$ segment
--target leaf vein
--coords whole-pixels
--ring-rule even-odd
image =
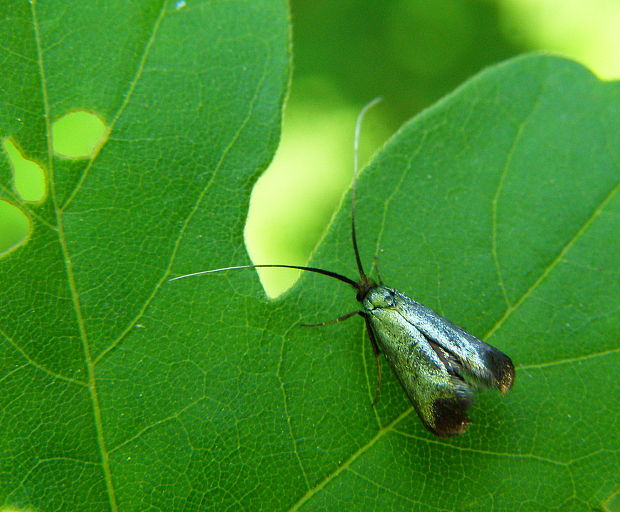
[[[87,335],[83,320],[77,287],[74,277],[73,267],[65,237],[64,228],[57,201],[54,178],[53,155],[50,120],[50,108],[46,83],[41,40],[40,28],[36,10],[37,4],[35,0],[30,3],[33,28],[37,52],[37,59],[41,82],[41,90],[44,112],[47,139],[48,166],[51,200],[57,216],[58,238],[65,264],[68,284],[70,291],[88,371],[88,384],[94,416],[95,429],[97,434],[97,440],[102,460],[103,475],[112,512],[117,512],[118,508],[108,459],[105,447],[101,414],[95,383],[94,367],[92,365]]]
[[[305,494],[289,509],[291,512],[299,510],[300,508],[316,494],[320,491],[332,480],[342,472],[350,467],[355,460],[373,446],[378,440],[382,438],[384,434],[388,432],[403,419],[410,414],[413,409],[410,408],[405,411],[389,424],[377,432],[366,444],[362,446],[337,468],[314,487]]]
[[[570,240],[564,246],[557,255],[543,270],[539,276],[514,304],[506,309],[504,313],[483,338],[485,340],[491,337],[498,330],[502,327],[505,322],[522,304],[531,295],[553,270],[563,259],[566,254],[588,229],[594,221],[601,213],[607,205],[613,198],[620,188],[620,182],[618,182],[579,228]]]
[[[99,354],[95,360],[95,365],[97,364],[118,345],[134,327],[138,322],[154,299],[162,286],[168,279],[186,230],[215,180],[222,167],[225,160],[231,150],[252,117],[258,98],[260,90],[268,74],[265,67],[261,78],[257,84],[248,112],[231,138],[230,142],[226,146],[209,179],[198,196],[194,206],[188,214],[181,227],[172,249],[168,263],[162,275],[153,288],[150,294],[146,299],[134,318],[129,322],[127,326],[111,344]]]
[[[499,259],[497,240],[497,215],[499,199],[502,192],[507,175],[512,164],[515,152],[523,137],[526,127],[538,109],[544,91],[541,90],[537,97],[530,111],[519,124],[512,144],[507,153],[506,157],[491,204],[491,221],[492,225],[491,236],[491,250],[500,289],[506,305],[509,309],[512,305],[508,296]]]
[[[592,353],[580,356],[541,363],[537,364],[525,365],[520,366],[519,368],[524,370],[546,368],[555,366],[560,365],[567,364],[584,361],[595,358],[602,357],[613,354],[617,354],[620,353],[620,348],[613,349]]]
[[[396,491],[371,479],[355,470],[349,467],[347,470],[361,479],[380,489],[401,499],[413,504],[422,506],[426,504],[419,500],[415,500]],[[435,509],[438,510],[448,512],[448,509]]]
[[[55,188],[49,102],[47,92],[43,59],[43,53],[35,0],[31,4],[32,17],[38,56],[39,70],[41,77],[42,94],[45,113],[48,153],[48,166],[50,178],[50,194],[57,217],[58,238],[65,265],[67,279],[82,345],[88,376],[88,386],[92,407],[98,447],[100,452],[102,469],[111,511],[116,512],[118,508],[104,432],[102,413],[96,384],[95,365],[91,352],[80,301],[80,297],[75,277],[72,260],[67,242],[62,215],[64,210],[77,194],[95,160],[96,155],[92,158],[82,174],[76,187],[63,206],[59,206]],[[141,73],[147,55],[153,43],[165,11],[165,2],[163,2],[151,36],[145,50],[138,73],[130,86],[129,92],[123,104],[113,121],[115,123],[128,103],[129,97],[133,91]]]
[[[78,194],[87,177],[102,149],[106,144],[116,124],[126,109],[143,74],[147,60],[154,44],[162,22],[165,16],[167,0],[163,0],[157,17],[154,22],[151,34],[146,43],[133,78],[130,82],[126,93],[120,106],[110,122],[103,137],[104,143],[99,145],[94,153],[89,160],[82,173],[74,189],[60,208],[61,211],[65,211]]]
[[[0,333],[24,358],[28,364],[47,374],[52,377],[82,386],[87,386],[86,382],[75,379],[56,372],[39,363],[35,360],[24,350],[6,333],[0,328]],[[24,366],[20,366],[21,369]]]
[[[497,452],[466,447],[444,442],[437,439],[424,438],[405,432],[395,429],[391,431],[404,437],[411,438],[421,441],[425,441],[431,444],[441,445],[441,446],[459,451],[484,455],[503,457],[530,459],[536,460],[550,464],[564,467],[570,465],[571,461],[564,462],[530,453],[523,454],[506,452]]]
[[[277,376],[280,386],[281,391],[285,417],[287,422],[289,434],[293,447],[293,451],[304,478],[307,490],[311,487],[307,473],[301,459],[297,442],[293,432],[292,421],[288,406],[288,396],[286,392],[285,382],[282,376],[282,366],[284,359],[284,351],[285,341],[287,338],[290,331],[297,327],[294,323],[281,337],[280,354],[277,370]]]
[[[203,396],[191,402],[175,412],[165,417],[159,419],[147,425],[131,436],[108,450],[108,454],[112,454],[128,444],[135,441],[148,432],[156,428],[156,427],[178,418],[186,411],[206,399],[207,398]]]

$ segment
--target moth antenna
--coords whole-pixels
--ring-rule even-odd
[[[312,272],[331,277],[350,285],[357,289],[358,289],[357,283],[343,275],[330,271],[318,268],[292,265],[266,264],[259,264],[255,265],[249,265],[225,267],[216,269],[202,271],[183,275],[172,278],[168,281],[173,281],[181,279],[230,270],[235,270],[257,268],[286,268],[295,269]]]
[[[352,242],[359,274],[361,279],[361,283],[368,284],[368,279],[363,269],[358,247],[356,235],[355,215],[356,195],[356,191],[359,163],[359,137],[361,129],[361,125],[366,112],[383,99],[378,96],[362,108],[358,114],[356,121],[354,137],[354,169],[352,187],[352,215],[351,220]],[[311,272],[327,276],[336,279],[349,285],[359,291],[361,284],[341,274],[326,270],[313,267],[279,264],[257,264],[253,265],[232,266],[202,271],[178,276],[168,280],[171,281],[225,271],[258,268],[288,268]]]
[[[358,176],[359,158],[359,138],[361,129],[361,125],[366,112],[383,99],[381,97],[377,97],[362,108],[358,114],[355,127],[354,140],[354,159],[353,180],[351,190],[352,209],[351,210],[351,222],[352,242],[358,270],[362,282],[367,284],[368,280],[363,268],[358,247],[356,233],[355,215],[356,197],[356,189]]]

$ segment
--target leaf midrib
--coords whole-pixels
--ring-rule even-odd
[[[68,285],[82,345],[87,373],[87,385],[91,402],[98,447],[100,452],[102,469],[111,512],[118,512],[118,507],[106,443],[100,403],[97,388],[95,369],[96,362],[92,356],[79,296],[72,259],[70,254],[64,229],[63,214],[65,210],[77,195],[104,144],[98,150],[86,166],[75,188],[63,205],[59,205],[55,187],[53,159],[53,145],[48,94],[39,23],[36,10],[36,0],[30,2],[32,21],[35,38],[45,122],[50,190],[50,195],[56,216],[58,239],[63,257]],[[139,64],[123,102],[114,117],[108,129],[108,136],[127,106],[138,83],[165,14],[166,0],[161,3],[161,7],[141,56]]]
[[[83,348],[88,377],[86,383],[91,399],[97,439],[111,512],[119,511],[109,458],[111,453],[127,443],[125,442],[110,449],[106,446],[105,433],[98,394],[95,368],[114,348],[118,346],[149,306],[169,276],[183,237],[187,227],[198,210],[230,152],[253,116],[262,86],[267,78],[267,65],[265,61],[262,75],[257,84],[247,112],[222,153],[207,184],[203,188],[192,209],[186,218],[171,252],[168,264],[149,297],[145,301],[136,316],[111,344],[93,359],[83,316],[72,262],[63,225],[63,213],[76,197],[86,179],[105,143],[100,146],[85,168],[74,189],[63,205],[58,205],[53,187],[51,193],[57,220],[58,237],[65,264],[67,279]],[[122,104],[112,119],[107,131],[107,139],[128,105],[140,79],[147,59],[165,15],[167,2],[163,1],[150,37],[146,44],[138,66]],[[43,62],[40,57],[39,66],[46,116],[46,125],[50,174],[50,182],[53,182],[53,155],[46,86]],[[33,25],[39,27],[33,5],[32,13]],[[138,437],[143,433],[151,429],[154,425],[149,425],[133,437]],[[42,55],[40,42],[38,37],[37,51]],[[170,418],[165,418],[155,424],[160,424]]]

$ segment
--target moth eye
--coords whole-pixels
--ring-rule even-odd
[[[395,302],[393,294],[390,292],[386,292],[383,296],[382,300],[383,304],[383,307],[390,307],[394,306]]]

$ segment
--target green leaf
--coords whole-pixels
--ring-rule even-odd
[[[384,282],[416,298],[510,355],[517,366],[516,385],[505,398],[494,392],[480,393],[472,413],[475,424],[461,437],[441,441],[424,431],[394,378],[384,380],[381,403],[374,410],[369,406],[375,383],[372,353],[359,325],[341,324],[299,333],[292,326],[299,316],[310,322],[332,318],[355,308],[352,298],[340,285],[309,275],[281,303],[290,318],[280,365],[300,466],[309,481],[308,489],[293,508],[303,510],[581,510],[604,509],[618,494],[620,458],[620,318],[618,277],[620,273],[620,154],[620,89],[617,83],[602,83],[577,64],[553,57],[529,56],[489,69],[404,127],[386,146],[360,180],[357,209],[363,259],[368,267],[378,253]],[[349,243],[349,212],[345,208],[312,263],[349,275],[355,266]]]
[[[351,289],[317,275],[305,275],[291,292],[274,302],[266,299],[254,271],[240,271],[169,283],[170,275],[248,262],[241,239],[250,187],[274,152],[286,77],[287,16],[282,5],[266,1],[171,4],[106,3],[106,13],[86,4],[46,14],[44,4],[14,3],[3,20],[15,35],[2,43],[12,71],[4,74],[0,129],[32,159],[45,163],[53,188],[41,205],[22,203],[12,189],[8,161],[1,166],[2,197],[19,204],[33,221],[30,241],[0,261],[0,494],[5,504],[49,510],[589,510],[617,504],[620,457],[618,254],[620,248],[618,147],[620,102],[617,84],[602,84],[577,64],[551,57],[527,57],[490,69],[402,129],[359,180],[357,213],[362,257],[368,267],[378,252],[384,280],[496,345],[517,363],[517,382],[511,394],[480,393],[467,435],[439,441],[422,428],[394,377],[385,372],[380,404],[370,407],[376,380],[372,352],[358,320],[311,329],[298,324],[332,319],[358,307]],[[65,161],[51,156],[48,123],[77,108],[91,109],[107,121],[110,137],[91,161]],[[312,263],[354,277],[347,201]]]
[[[0,9],[3,69],[1,80],[0,136],[13,142],[25,158],[38,163],[46,172],[47,191],[40,203],[25,202],[15,187],[7,153],[0,167],[0,198],[20,208],[31,221],[31,239],[0,261],[0,504],[39,510],[173,510],[232,498],[233,494],[198,471],[193,467],[213,467],[215,452],[208,445],[222,442],[213,436],[198,409],[215,404],[208,389],[221,379],[203,334],[197,330],[189,337],[177,326],[197,321],[175,302],[179,291],[167,283],[172,266],[201,265],[205,256],[244,258],[242,228],[253,182],[273,156],[279,135],[280,114],[288,80],[288,16],[285,1],[113,1],[68,3],[4,1]],[[107,125],[107,138],[92,159],[70,160],[52,155],[51,124],[75,109],[96,113]]]

